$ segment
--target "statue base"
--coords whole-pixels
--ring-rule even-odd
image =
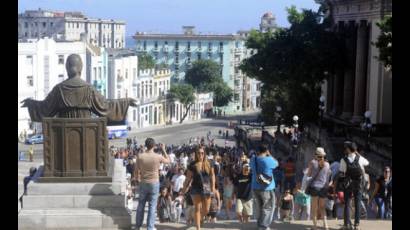
[[[38,183],[97,183],[112,182],[112,177],[106,176],[103,176],[99,177],[39,177],[37,180]]]
[[[107,122],[106,118],[43,118],[44,152],[44,177],[43,181],[50,181],[52,177],[61,178],[73,178],[71,179],[66,179],[70,182],[80,180],[76,178],[93,178],[101,181],[100,177],[107,178],[108,160],[108,145],[107,130],[106,126]],[[91,179],[85,179],[82,181],[94,181]],[[56,182],[62,181],[56,178]]]

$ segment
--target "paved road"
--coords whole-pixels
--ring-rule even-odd
[[[217,221],[217,223],[212,224],[207,222],[202,229],[205,230],[211,229],[224,230],[228,229],[231,230],[243,230],[241,229],[252,230],[257,229],[255,221],[253,221],[247,224],[242,224],[237,221],[233,220],[229,221],[223,220],[225,221]],[[291,223],[274,223],[270,226],[272,230],[304,230],[308,229],[312,227],[312,221],[295,221]],[[387,230],[392,229],[392,221],[367,220],[363,220],[361,223],[361,229],[366,230]],[[196,229],[194,228],[188,228],[185,224],[165,223],[155,225],[158,230],[190,229]],[[329,220],[329,229],[332,230],[341,229],[344,220]],[[323,224],[320,220],[317,224]],[[323,229],[322,227],[317,229]]]

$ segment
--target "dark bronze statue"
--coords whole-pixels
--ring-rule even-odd
[[[100,117],[107,117],[108,121],[123,121],[126,117],[127,111],[129,106],[136,106],[136,100],[129,98],[125,99],[107,100],[91,85],[80,78],[82,69],[82,62],[80,56],[76,54],[72,54],[67,58],[66,67],[67,73],[69,77],[68,79],[56,85],[43,101],[39,101],[29,98],[22,101],[22,107],[27,107],[32,121],[41,122],[43,117],[76,118],[91,118],[91,113],[92,113]]]
[[[43,123],[44,146],[44,174],[39,181],[46,182],[69,182],[112,181],[107,173],[108,163],[108,143],[106,125],[111,122],[122,121],[126,119],[127,111],[129,106],[136,106],[136,100],[130,98],[111,100],[107,100],[91,85],[81,79],[82,63],[80,56],[72,53],[67,59],[66,68],[69,78],[55,86],[43,101],[39,101],[28,98],[23,101],[22,107],[27,107],[32,121]]]

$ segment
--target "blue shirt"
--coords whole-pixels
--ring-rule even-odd
[[[262,157],[257,157],[255,156],[251,158],[252,179],[252,183],[251,183],[253,191],[254,190],[260,190],[269,191],[275,189],[275,181],[273,178],[271,184],[267,186],[261,184],[256,182],[256,177],[257,171],[256,173],[255,158],[257,161],[258,169],[258,173],[263,173],[268,176],[273,177],[273,171],[277,166],[278,168],[278,162],[274,158],[270,156]]]

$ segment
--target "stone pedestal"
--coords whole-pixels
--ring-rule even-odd
[[[125,207],[125,196],[116,194],[113,190],[118,190],[113,183],[29,183],[27,194],[23,198],[23,209],[19,212],[18,219],[19,229],[131,229],[131,215]]]
[[[79,119],[75,118],[43,118],[44,149],[44,173],[43,178],[39,181],[50,182],[58,182],[62,181],[67,182],[90,182],[94,180],[94,182],[111,181],[107,176],[108,160],[108,143],[106,125],[106,118]]]

